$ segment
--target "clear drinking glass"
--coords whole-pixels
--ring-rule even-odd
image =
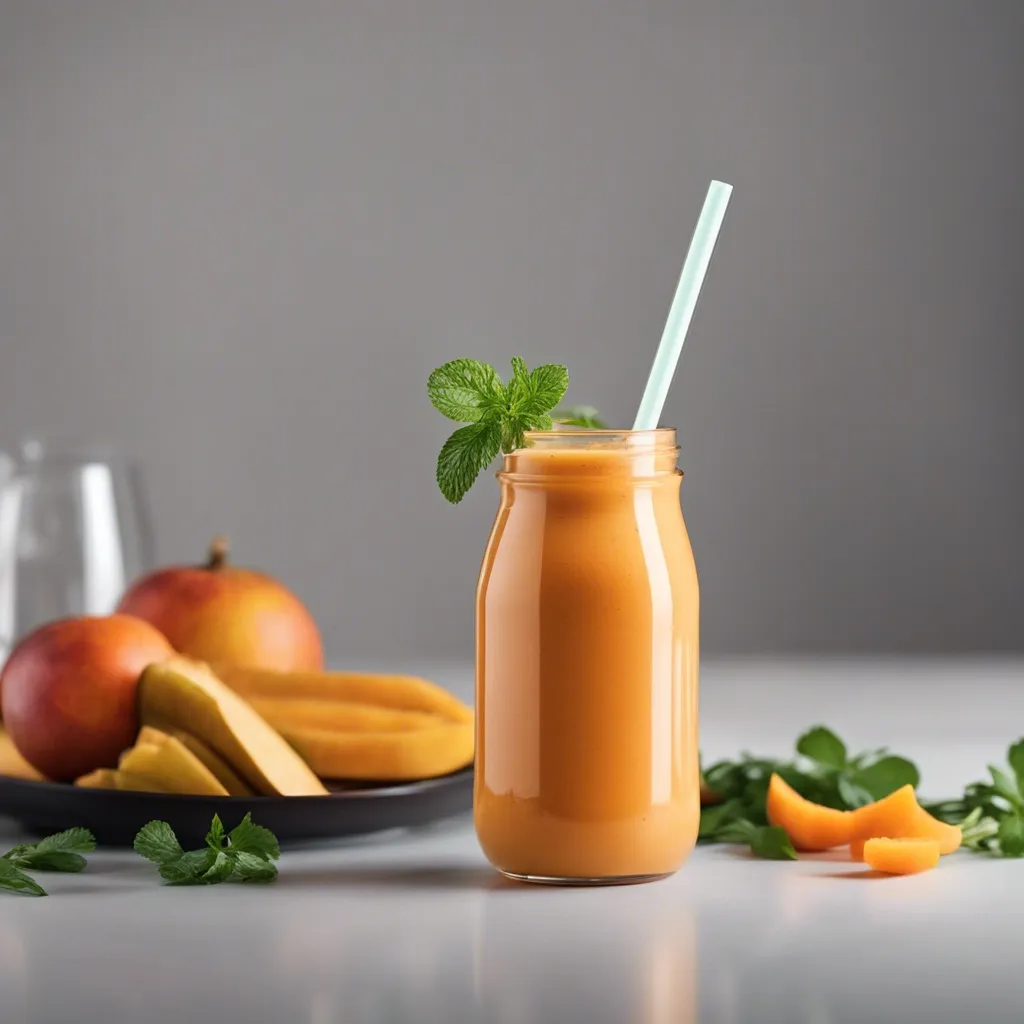
[[[103,615],[111,613],[129,581],[152,567],[154,555],[151,530],[138,471],[131,463],[105,450],[56,448],[35,439],[22,444],[20,458],[6,477],[0,464],[0,664],[16,641],[32,629],[53,619],[75,615]]]

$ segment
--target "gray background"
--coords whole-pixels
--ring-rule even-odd
[[[426,402],[423,385],[430,368],[453,355],[568,363],[572,400],[596,403],[618,425],[631,422],[708,180],[733,182],[734,199],[664,418],[681,432],[685,509],[701,573],[706,652],[1024,649],[1024,304],[1021,297],[1024,3],[872,2],[433,2],[208,2],[0,0],[0,444],[10,447],[28,430],[112,441],[139,457],[147,468],[162,558],[193,560],[214,530],[230,531],[241,559],[281,575],[310,602],[336,658],[466,654],[471,648],[474,579],[497,496],[489,477],[456,509],[433,486],[433,461],[448,428]]]

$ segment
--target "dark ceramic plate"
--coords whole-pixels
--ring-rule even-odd
[[[80,825],[91,830],[101,845],[130,846],[138,830],[152,819],[168,821],[185,847],[201,845],[215,812],[230,830],[250,810],[256,823],[271,829],[283,843],[352,836],[396,828],[420,825],[467,811],[472,805],[473,772],[471,767],[452,774],[418,782],[340,788],[329,796],[301,797],[213,797],[142,793],[80,788],[65,784],[26,781],[0,777],[0,814],[14,819],[32,834],[45,835]]]

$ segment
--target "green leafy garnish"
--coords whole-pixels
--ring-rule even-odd
[[[21,844],[12,848],[0,858],[0,889],[40,896],[47,895],[46,891],[28,875],[26,871],[80,872],[86,867],[86,859],[82,854],[93,852],[96,847],[95,837],[88,829],[74,828],[45,838],[34,844]]]
[[[879,748],[850,757],[846,745],[834,732],[819,724],[801,735],[796,742],[797,758],[789,760],[766,759],[743,753],[738,761],[722,760],[702,770],[704,785],[715,801],[701,808],[698,842],[748,844],[755,855],[772,859],[796,857],[783,830],[769,827],[766,812],[767,783],[776,772],[803,797],[828,807],[851,810],[884,797],[908,784],[916,789],[920,781],[919,769],[908,759]],[[968,785],[962,798],[925,804],[924,809],[941,820],[961,827],[963,848],[1009,858],[1024,858],[1024,738],[1010,746],[1007,757],[1010,771],[998,766],[989,766],[990,780]]]
[[[451,503],[460,502],[477,477],[500,452],[510,453],[524,446],[526,432],[550,430],[555,422],[580,426],[598,426],[597,411],[590,406],[564,410],[562,415],[552,415],[567,391],[569,379],[567,368],[559,364],[545,364],[530,370],[523,359],[516,357],[511,360],[512,376],[506,385],[492,366],[464,357],[449,362],[431,372],[427,385],[428,397],[435,408],[450,420],[465,424],[447,438],[438,457],[436,476],[439,488]]]
[[[755,855],[775,859],[796,857],[791,845],[782,842],[783,830],[770,828],[766,813],[767,790],[771,774],[777,773],[802,796],[819,804],[840,809],[853,809],[881,798],[907,784],[918,786],[919,774],[912,762],[882,749],[866,751],[851,757],[844,742],[829,728],[817,724],[803,734],[796,741],[796,758],[789,760],[766,759],[743,753],[738,761],[722,760],[703,770],[705,784],[717,797],[717,804],[702,808],[699,842],[746,843]]]
[[[963,835],[963,846],[975,851],[1008,858],[1024,858],[1024,738],[1011,745],[1007,752],[1008,771],[1000,766],[989,766],[990,780],[969,783],[962,798],[925,805],[925,809],[947,823],[960,825]]]
[[[280,857],[279,842],[271,831],[252,822],[249,812],[230,833],[226,832],[219,816],[214,815],[204,849],[185,853],[170,826],[164,821],[152,821],[142,828],[134,840],[135,852],[158,865],[160,876],[172,885],[192,885],[217,884],[236,876],[241,882],[270,882],[277,878],[277,868],[273,862]]]

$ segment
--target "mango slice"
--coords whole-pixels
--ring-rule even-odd
[[[185,746],[213,775],[226,790],[229,796],[253,796],[254,791],[229,764],[206,744],[186,732],[173,730],[171,735]]]
[[[30,781],[44,781],[44,776],[25,760],[14,745],[13,741],[4,728],[0,725],[0,775]]]
[[[412,676],[340,672],[321,672],[309,671],[281,672],[237,666],[217,667],[217,674],[229,688],[250,700],[265,698],[272,699],[337,701],[410,711],[416,711],[435,714],[455,722],[471,723],[474,717],[473,710],[449,692],[429,681]]]
[[[282,734],[320,778],[405,781],[428,778],[456,771],[472,762],[474,753],[474,730],[468,723],[439,721],[433,725],[410,731],[374,732],[346,732],[299,725],[281,724]]]
[[[79,787],[115,790],[159,793],[166,792],[153,780],[137,775],[109,768],[100,768],[74,781],[74,785]]]
[[[139,742],[120,757],[119,770],[127,775],[140,776],[155,783],[161,791],[172,793],[215,796],[228,796],[228,791],[202,762],[177,739],[147,726],[140,733]]]
[[[871,838],[864,843],[863,854],[865,862],[873,869],[890,874],[906,875],[918,873],[932,869],[938,865],[940,857],[939,843],[934,839],[911,838],[894,839],[890,838]]]
[[[160,724],[189,733],[207,745],[230,765],[256,792],[273,795],[306,796],[326,795],[327,791],[311,769],[277,732],[244,700],[214,675],[206,665],[179,656],[146,667],[139,682],[138,701],[140,720],[145,724]]]
[[[825,807],[807,800],[799,794],[778,775],[772,774],[769,785],[766,809],[769,822],[784,829],[797,849],[807,851],[821,851],[848,844],[854,836],[854,823],[853,812]]]
[[[408,732],[438,725],[450,720],[435,714],[341,701],[305,699],[254,698],[250,698],[251,705],[273,726],[280,731],[287,727],[298,726],[347,732]]]
[[[960,847],[963,832],[956,826],[947,824],[936,819],[919,805],[913,787],[908,784],[884,798],[854,811],[854,839],[865,840],[874,838],[907,839],[931,839],[938,843],[940,854],[950,854]],[[851,844],[851,854],[856,860],[855,851]]]

